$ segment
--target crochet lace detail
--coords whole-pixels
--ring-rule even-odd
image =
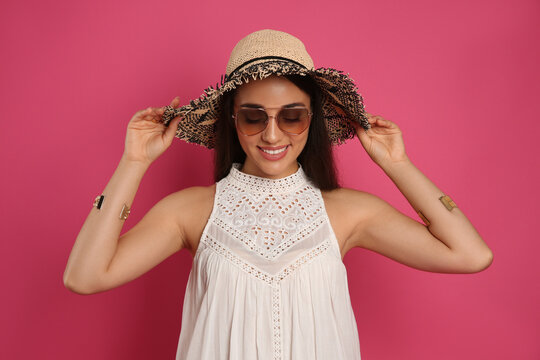
[[[212,236],[208,234],[202,240],[206,245],[217,253],[223,256],[232,263],[237,266],[243,271],[275,288],[279,288],[279,282],[283,280],[301,266],[315,259],[319,255],[323,253],[330,245],[328,239],[316,247],[303,255],[290,264],[275,275],[272,275],[258,268],[247,261],[236,255]]]
[[[285,251],[297,242],[302,241],[324,223],[325,214],[320,197],[320,191],[311,184],[301,167],[293,174],[287,177],[279,179],[267,179],[243,173],[238,170],[240,164],[235,164],[220,190],[219,200],[216,204],[216,210],[215,223],[226,232],[234,236],[244,243],[246,247],[263,257],[270,260],[276,259]]]
[[[264,178],[248,174],[241,171],[240,172],[241,164],[235,163],[232,167],[228,177],[234,185],[242,187],[244,191],[248,191],[258,193],[285,193],[301,185],[305,185],[308,180],[300,165],[298,170],[293,174],[283,178],[277,179]]]

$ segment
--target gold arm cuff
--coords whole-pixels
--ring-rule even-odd
[[[125,220],[127,219],[129,215],[131,210],[130,209],[126,204],[124,204],[120,214],[119,217],[120,219]]]
[[[453,200],[447,195],[444,195],[439,198],[439,199],[448,210],[451,211],[454,207],[458,207],[457,206]]]
[[[104,195],[98,195],[95,199],[93,203],[93,206],[97,208],[98,210],[102,208],[101,207],[103,203],[104,199]]]

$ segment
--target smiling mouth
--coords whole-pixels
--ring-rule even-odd
[[[260,148],[263,152],[264,152],[271,155],[275,155],[279,154],[283,152],[287,149],[288,146],[284,146],[283,148],[276,150],[272,150]]]

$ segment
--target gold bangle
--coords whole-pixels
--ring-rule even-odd
[[[450,211],[457,206],[453,200],[447,195],[444,195],[439,198],[439,199],[448,210]]]
[[[103,203],[104,199],[104,195],[98,195],[95,199],[93,204],[94,208],[95,206],[98,210],[102,208],[101,207]]]
[[[129,207],[124,203],[123,207],[119,216],[120,219],[125,220],[127,219],[131,211]]]
[[[453,200],[447,195],[442,195],[439,199],[449,211],[450,211],[457,206]],[[429,221],[424,215],[421,211],[418,210],[417,212],[419,216],[426,225],[426,226],[430,226],[430,222]]]
[[[124,203],[123,207],[120,213],[119,218],[122,220],[126,220],[128,217],[131,211],[129,207]],[[95,199],[93,203],[93,206],[97,208],[98,210],[101,209],[104,199],[104,195],[98,195]]]

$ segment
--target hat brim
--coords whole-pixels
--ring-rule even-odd
[[[174,118],[180,115],[183,119],[179,122],[175,137],[190,143],[194,143],[212,149],[215,145],[216,122],[220,114],[222,95],[251,80],[263,79],[272,75],[286,75],[290,74],[309,75],[316,81],[323,93],[323,99],[322,110],[331,143],[336,146],[343,143],[348,139],[353,138],[356,130],[355,122],[367,130],[370,126],[364,109],[363,98],[352,79],[341,71],[331,68],[306,69],[300,65],[284,60],[269,60],[252,63],[229,76],[222,76],[221,85],[207,88],[200,97],[179,108],[166,107],[161,121],[166,125]]]

